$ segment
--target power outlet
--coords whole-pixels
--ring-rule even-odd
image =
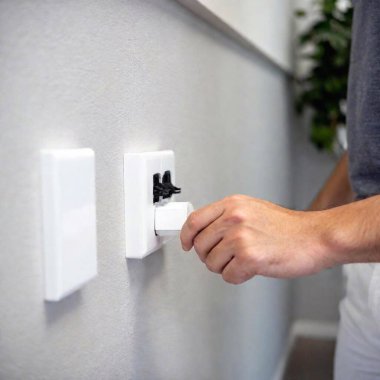
[[[139,153],[128,153],[124,155],[124,175],[125,219],[126,255],[127,258],[143,258],[157,250],[170,238],[167,237],[157,236],[155,232],[155,206],[153,200],[153,176],[158,173],[162,174],[170,170],[172,182],[175,183],[175,157],[173,151],[167,150],[165,151]],[[175,196],[173,196],[166,201],[173,201]]]

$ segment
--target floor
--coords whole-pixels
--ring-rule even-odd
[[[296,339],[296,340],[290,355],[283,380],[333,380],[333,364],[335,345],[335,340],[320,339],[300,337]]]

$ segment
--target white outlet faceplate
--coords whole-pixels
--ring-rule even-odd
[[[159,249],[168,239],[167,237],[161,237],[156,235],[155,230],[155,206],[153,202],[153,175],[157,173],[163,174],[166,170],[170,170],[173,183],[175,184],[175,160],[174,151],[163,151],[139,153],[128,153],[124,155],[124,176],[125,218],[126,258],[142,258]],[[170,201],[174,200],[173,195]]]
[[[50,301],[58,301],[77,290],[97,275],[95,185],[95,155],[91,149],[64,149],[62,150],[42,150],[41,155],[41,165],[43,224],[44,264],[45,280],[45,300]]]

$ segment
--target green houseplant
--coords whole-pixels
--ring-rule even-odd
[[[353,13],[351,4],[341,0],[314,0],[314,6],[309,10],[297,10],[296,17],[311,17],[316,20],[310,24],[306,31],[300,34],[298,39],[301,59],[307,59],[309,70],[302,78],[298,78],[299,92],[296,101],[297,110],[302,113],[307,108],[311,109],[311,141],[320,149],[331,150],[335,140],[337,127],[345,124],[345,103],[347,91],[347,85],[351,39],[351,28]]]

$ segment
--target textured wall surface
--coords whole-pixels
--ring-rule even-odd
[[[287,205],[292,204],[292,169],[291,103],[288,80],[282,72],[253,52],[249,52],[198,19],[176,2],[168,0],[50,1],[2,0],[0,4],[0,289],[0,379],[164,379],[270,379],[277,365],[286,339],[290,313],[288,284],[284,281],[257,278],[239,287],[229,285],[205,269],[194,254],[183,254],[177,239],[143,261],[126,261],[124,256],[122,160],[124,152],[174,149],[177,161],[177,183],[184,189],[181,198],[200,206],[232,193],[245,193]],[[45,303],[43,299],[39,151],[43,148],[74,148],[91,147],[96,153],[98,244],[99,276],[81,290],[59,303]]]

